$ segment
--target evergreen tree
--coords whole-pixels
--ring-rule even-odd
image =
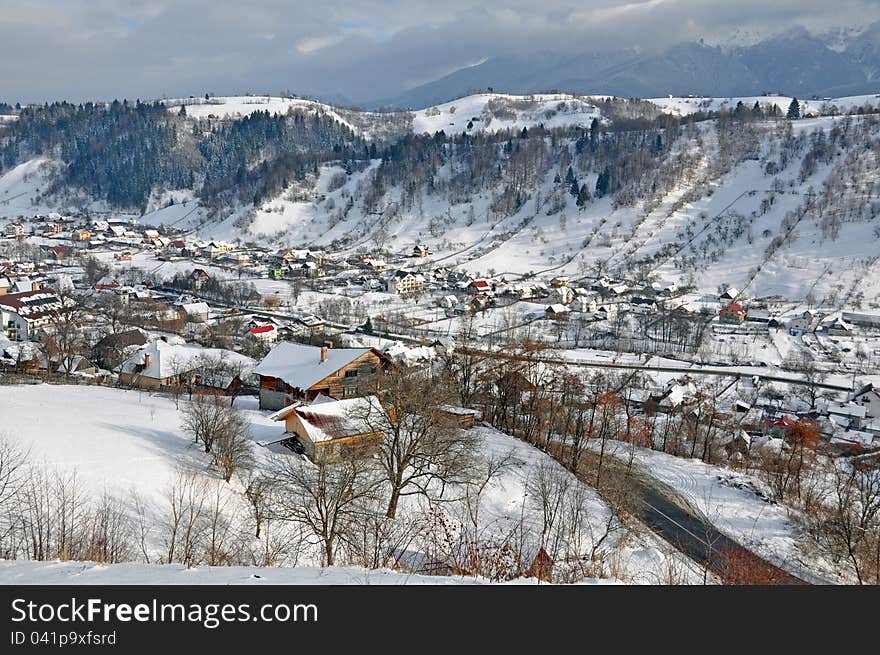
[[[610,180],[610,172],[608,168],[605,168],[599,175],[597,179],[595,191],[595,198],[602,198],[608,191]]]
[[[790,120],[796,120],[800,119],[801,115],[800,106],[797,98],[793,98],[789,106],[787,113],[787,118]]]
[[[588,187],[585,183],[584,185],[582,185],[579,193],[577,197],[577,205],[580,210],[583,210],[592,198]]]
[[[651,149],[652,154],[656,156],[662,152],[663,148],[663,143],[662,136],[658,133],[654,142]]]
[[[592,145],[596,145],[601,128],[598,118],[594,118],[591,123],[590,130],[590,141]]]

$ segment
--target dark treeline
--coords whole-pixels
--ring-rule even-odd
[[[285,116],[259,111],[237,120],[187,120],[185,107],[173,112],[160,102],[58,103],[20,108],[18,120],[0,126],[0,172],[37,155],[59,158],[67,165],[56,185],[72,185],[117,207],[143,209],[155,188],[194,189],[208,206],[237,201],[257,204],[273,197],[292,184],[316,175],[320,164],[338,161],[347,173],[362,169],[370,159],[382,162],[366,177],[357,197],[366,213],[383,215],[412,209],[425,195],[441,194],[452,205],[468,202],[475,193],[492,192],[492,212],[501,217],[515,213],[549,174],[560,181],[555,196],[541,199],[552,213],[566,193],[572,193],[581,208],[592,198],[614,195],[616,205],[628,205],[666,190],[671,173],[688,163],[680,161],[663,167],[682,131],[705,119],[736,123],[784,118],[759,106],[676,117],[663,113],[652,103],[636,100],[592,99],[604,119],[593,119],[589,127],[573,126],[549,130],[540,125],[519,130],[474,130],[454,136],[440,131],[432,135],[407,134],[384,140],[367,141],[331,115],[291,109]],[[393,203],[389,195],[391,188],[400,191]]]
[[[325,115],[308,116],[298,112],[282,116],[259,112],[237,121],[188,125],[184,112],[175,115],[160,103],[116,101],[108,105],[56,103],[22,109],[18,120],[7,125],[0,137],[0,170],[5,170],[35,155],[59,157],[67,166],[60,183],[76,186],[118,207],[143,207],[155,187],[199,189],[205,201],[233,190],[246,199],[274,194],[290,180],[303,177],[320,162],[361,156],[369,151],[366,144],[341,123]]]

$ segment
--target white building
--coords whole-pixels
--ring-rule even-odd
[[[14,341],[24,341],[31,340],[35,331],[50,324],[53,313],[62,308],[62,300],[50,289],[38,289],[21,293],[5,294],[0,297],[0,324],[6,337]]]
[[[386,290],[391,293],[396,293],[402,295],[413,293],[423,290],[425,285],[425,277],[421,274],[402,270],[398,270],[388,277],[385,282]]]
[[[863,406],[865,409],[865,416],[869,418],[880,418],[880,391],[873,384],[869,383],[857,391],[852,398],[853,402]]]

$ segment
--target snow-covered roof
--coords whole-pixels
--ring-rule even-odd
[[[193,302],[191,303],[185,303],[181,305],[182,309],[188,314],[201,314],[209,312],[209,305],[204,302]]]
[[[240,363],[248,366],[252,365],[253,360],[243,355],[223,349],[203,348],[194,344],[175,344],[159,339],[142,347],[122,364],[120,371],[124,373],[135,373],[143,377],[158,379],[165,379],[181,373],[194,370],[200,366],[206,358],[224,359],[231,362]],[[149,355],[149,361],[145,362],[145,355]],[[137,369],[147,363],[142,370]]]
[[[409,365],[414,365],[420,362],[430,361],[437,358],[437,351],[433,348],[429,346],[421,346],[411,347],[399,342],[395,342],[384,350],[385,355],[393,361],[400,364]]]
[[[328,348],[326,361],[321,361],[321,347],[312,346],[289,342],[282,342],[274,347],[254,370],[258,375],[281,379],[290,386],[305,390],[371,351],[371,348]]]
[[[51,315],[53,311],[61,309],[63,301],[50,289],[38,289],[17,293],[0,295],[0,308],[13,312],[26,321],[34,321]]]
[[[834,414],[859,418],[865,418],[867,410],[865,406],[854,403],[841,403],[824,401],[820,404],[819,409],[824,412],[830,414]]]
[[[831,439],[831,444],[856,445],[868,448],[872,448],[880,444],[880,437],[864,431],[849,430],[837,433]]]
[[[370,396],[326,402],[314,403],[308,406],[297,406],[293,410],[300,420],[308,438],[314,443],[324,442],[336,439],[372,433],[376,422],[384,411],[377,397]]]

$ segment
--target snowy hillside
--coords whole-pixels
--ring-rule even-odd
[[[541,124],[548,128],[578,125],[587,127],[594,117],[600,117],[599,111],[584,98],[568,94],[540,94],[525,96],[490,93],[469,96],[414,112],[399,111],[383,113],[344,109],[308,99],[265,96],[243,96],[166,100],[169,111],[177,112],[185,105],[187,116],[196,119],[237,119],[261,110],[271,114],[284,115],[291,111],[328,114],[365,138],[371,138],[387,133],[387,124],[396,124],[398,129],[418,134],[432,134],[443,129],[448,134],[480,131],[495,132],[505,129],[520,129]]]
[[[732,110],[740,100],[750,110],[756,102],[764,111],[772,102],[784,115],[791,98],[776,96],[732,98],[658,98],[646,103],[565,95],[514,96],[480,93],[416,112],[369,113],[342,109],[303,99],[255,96],[167,101],[169,112],[176,112],[184,101],[189,122],[213,116],[232,118],[261,110],[283,113],[291,109],[330,115],[362,136],[376,139],[417,133],[484,134],[478,157],[466,141],[454,147],[424,136],[409,146],[415,153],[379,156],[346,162],[330,160],[295,174],[280,191],[251,203],[252,191],[207,203],[192,189],[154,189],[143,216],[120,210],[150,226],[171,226],[189,236],[279,247],[313,247],[344,255],[377,250],[407,254],[416,242],[428,244],[433,254],[423,262],[483,275],[507,273],[516,276],[543,271],[579,276],[601,272],[625,276],[638,266],[656,277],[712,292],[726,283],[756,295],[781,294],[798,301],[809,295],[844,304],[860,297],[876,303],[876,161],[870,146],[880,135],[874,116],[840,115],[879,102],[874,95],[801,102],[805,118],[794,122],[763,120],[731,125],[712,120],[697,122],[672,134],[643,121],[654,120],[650,106],[684,117],[700,110]],[[106,203],[85,198],[77,191],[46,193],[62,164],[42,156],[22,163],[0,175],[0,219],[84,206],[96,214],[108,211]],[[655,140],[648,149],[612,129],[618,117],[639,122],[642,138]],[[511,140],[496,133],[541,127],[558,129],[554,136]],[[601,196],[595,191],[601,168],[617,165],[615,189]],[[578,207],[566,171],[573,168],[577,185],[584,185],[596,196]],[[608,132],[601,141],[584,144],[579,136],[587,133],[595,117]],[[515,162],[520,144],[532,149]],[[858,270],[851,279],[840,274]]]
[[[764,106],[775,106],[782,114],[786,112],[792,100],[791,96],[770,95],[747,96],[724,98],[694,97],[673,97],[648,99],[663,111],[677,115],[687,115],[699,112],[717,111],[722,109],[733,110],[740,102],[750,109],[756,102]],[[841,114],[860,107],[875,108],[880,106],[880,95],[872,94],[837,98],[809,99],[799,98],[802,114],[816,116],[830,113],[836,108]]]
[[[443,196],[424,194],[417,205],[388,219],[366,213],[357,202],[344,215],[339,212],[370,178],[378,163],[345,178],[345,184],[330,191],[326,183],[342,169],[323,168],[311,200],[292,200],[285,194],[252,210],[244,237],[292,246],[342,247],[349,252],[377,247],[377,230],[383,230],[382,245],[393,252],[408,252],[414,243],[428,243],[433,254],[428,260],[477,274],[519,274],[550,269],[559,274],[578,275],[594,269],[623,274],[636,262],[649,261],[651,270],[662,279],[695,284],[700,291],[713,292],[723,282],[758,295],[781,294],[791,298],[845,296],[875,297],[880,289],[869,272],[876,263],[875,230],[870,208],[877,177],[871,166],[860,174],[858,188],[849,187],[823,201],[830,204],[824,219],[817,217],[800,221],[796,231],[770,256],[767,250],[774,238],[787,232],[792,213],[798,213],[809,199],[808,192],[840,178],[851,163],[842,154],[818,163],[809,150],[817,135],[827,135],[852,122],[841,116],[798,121],[790,138],[768,131],[752,153],[728,165],[720,159],[716,134],[707,124],[694,135],[698,141],[682,142],[677,153],[687,162],[688,174],[661,196],[632,206],[616,206],[612,198],[595,199],[582,210],[549,174],[534,187],[527,201],[514,213],[502,217],[492,211],[493,195],[476,194],[468,204],[450,205]],[[221,223],[209,222],[196,229],[201,237],[235,238],[237,213]],[[841,204],[868,212],[829,231],[830,207]],[[767,165],[782,154],[788,161],[775,175],[767,175]],[[864,272],[848,280],[839,274],[853,270]],[[389,204],[400,199],[396,189],[387,194]],[[444,166],[439,176],[452,175],[452,166]],[[559,208],[549,203],[554,197],[563,199]],[[786,139],[797,151],[788,156]],[[595,174],[584,180],[594,186]],[[871,162],[871,153],[859,156]]]
[[[587,128],[593,119],[602,117],[599,110],[585,99],[568,94],[537,94],[533,96],[520,96],[487,93],[467,96],[460,99],[415,112],[412,132],[432,134],[441,130],[449,134],[476,131],[495,132],[506,129],[520,130],[542,124],[548,129],[559,127],[579,126]]]

